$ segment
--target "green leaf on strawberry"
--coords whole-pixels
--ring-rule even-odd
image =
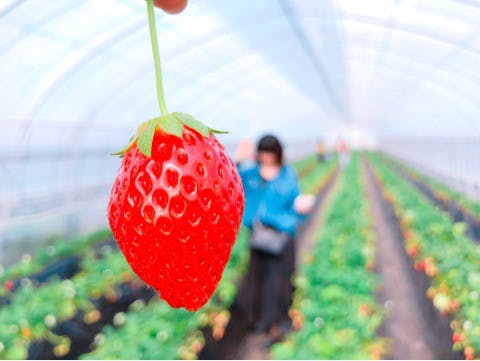
[[[142,130],[138,137],[137,146],[140,151],[149,158],[151,155],[151,151],[153,139],[158,121],[158,118],[153,118],[147,122],[146,128]]]
[[[186,126],[187,126],[195,130],[205,137],[209,135],[209,128],[206,126],[201,122],[192,117],[191,115],[178,112],[171,114],[175,117]]]

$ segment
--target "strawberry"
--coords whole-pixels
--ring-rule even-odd
[[[368,316],[373,312],[367,304],[362,304],[359,308],[359,312],[358,310],[359,315],[364,317]]]
[[[471,360],[475,359],[476,353],[473,347],[469,346],[464,349],[464,353],[466,360]]]
[[[216,132],[184,113],[174,113],[147,121],[140,128],[138,134],[122,153],[123,160],[112,190],[108,207],[108,217],[111,228],[119,246],[133,270],[140,278],[158,291],[161,297],[173,307],[184,307],[189,310],[196,310],[206,303],[216,288],[228,260],[239,229],[244,207],[244,193],[236,167],[212,132]]]
[[[208,301],[216,288],[228,260],[239,229],[244,207],[244,192],[236,167],[214,135],[220,132],[207,127],[189,115],[182,113],[169,113],[165,104],[153,0],[147,0],[147,11],[156,79],[157,96],[162,116],[154,118],[142,124],[128,146],[118,153],[123,159],[113,186],[108,206],[108,218],[113,234],[132,269],[141,279],[157,290],[162,298],[173,307],[183,307],[191,311],[197,310]],[[157,5],[177,2],[178,1],[156,1]]]
[[[452,342],[455,343],[459,343],[463,341],[464,339],[463,335],[459,333],[454,333],[452,337]]]
[[[8,280],[4,282],[3,286],[6,291],[11,292],[15,289],[15,286],[13,281],[9,280]]]

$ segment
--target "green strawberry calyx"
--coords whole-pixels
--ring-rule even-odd
[[[142,123],[138,128],[136,133],[130,140],[126,147],[113,154],[121,157],[136,144],[140,152],[149,158],[151,155],[152,146],[154,135],[156,130],[181,138],[182,136],[184,127],[186,126],[196,131],[206,138],[211,134],[226,134],[227,132],[211,128],[206,125],[189,114],[178,112],[174,112],[169,114],[154,118]]]

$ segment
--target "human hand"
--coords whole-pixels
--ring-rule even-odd
[[[179,13],[185,9],[187,5],[188,0],[154,0],[154,5],[159,8],[163,9],[166,12],[171,14],[175,14]]]
[[[297,213],[302,214],[307,214],[311,212],[313,208],[315,201],[315,196],[308,194],[304,194],[306,195],[300,195],[295,198],[294,203],[294,209]]]
[[[242,139],[239,143],[236,149],[234,157],[235,157],[235,161],[240,162],[244,161],[249,160],[253,161],[255,158],[255,148],[254,144],[251,140],[247,139]]]

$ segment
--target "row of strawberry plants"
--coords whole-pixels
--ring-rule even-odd
[[[476,217],[480,219],[480,203],[473,200],[439,182],[434,179],[423,174],[393,159],[393,158],[382,155],[383,160],[403,170],[413,178],[422,182],[431,188],[437,198],[445,202],[453,201],[457,202],[465,213]]]
[[[191,313],[182,309],[171,309],[161,300],[156,298],[139,311],[118,315],[119,322],[112,326],[107,326],[97,338],[96,349],[89,354],[83,356],[84,359],[137,358],[174,359],[178,358],[187,359],[196,358],[205,344],[205,339],[199,329],[204,328],[211,329],[215,340],[221,340],[230,319],[229,309],[235,298],[240,281],[245,272],[248,261],[248,234],[246,230],[242,229],[218,288],[211,300],[199,312]],[[331,162],[316,166],[308,175],[300,178],[300,187],[303,192],[315,192],[330,178],[335,167],[335,163]]]
[[[0,265],[0,283],[4,286],[0,288],[0,296],[4,296],[13,291],[16,286],[16,281],[33,275],[42,271],[44,267],[61,258],[81,253],[88,247],[111,238],[111,232],[107,229],[101,229],[85,236],[79,237],[73,240],[67,241],[63,239],[58,239],[42,248],[33,256],[29,254],[25,254],[19,262],[7,268]]]
[[[71,341],[67,338],[55,335],[52,329],[59,323],[69,320],[80,311],[84,314],[85,323],[95,323],[101,316],[95,306],[94,300],[104,295],[114,302],[120,291],[117,286],[125,282],[131,282],[135,279],[122,254],[117,251],[113,251],[101,259],[90,257],[83,258],[80,272],[70,279],[62,280],[55,279],[37,288],[30,282],[25,282],[19,290],[13,294],[10,304],[6,305],[0,309],[0,358],[17,359],[23,359],[27,357],[29,348],[32,342],[47,339],[56,347],[56,356],[61,357],[68,353]]]
[[[375,155],[371,155],[370,160],[373,165],[378,180],[384,191],[384,198],[392,204],[401,226],[408,255],[414,260],[414,267],[416,271],[425,273],[431,279],[431,285],[426,294],[432,301],[435,307],[444,315],[450,317],[453,333],[454,350],[464,350],[466,359],[473,359],[480,348],[480,312],[478,305],[480,294],[480,249],[472,243],[470,239],[465,236],[465,223],[455,223],[443,212],[437,208],[416,188],[389,168]]]
[[[300,173],[306,169],[310,168],[317,163],[318,163],[316,160],[315,155],[310,155],[297,161],[292,164],[293,168],[298,172],[296,173]]]
[[[333,160],[325,163],[318,164],[309,172],[300,177],[300,188],[302,193],[313,194],[317,194],[320,189],[324,187],[338,167],[337,161]]]
[[[272,347],[272,356],[277,359],[343,359],[381,357],[385,351],[385,340],[377,336],[376,332],[383,319],[381,308],[377,303],[374,295],[379,283],[378,277],[369,270],[374,256],[373,238],[364,191],[358,156],[357,154],[341,176],[338,190],[328,208],[324,225],[316,236],[318,241],[311,257],[301,269],[295,281],[296,289],[293,306],[290,311],[294,329],[284,342],[276,344]]]

